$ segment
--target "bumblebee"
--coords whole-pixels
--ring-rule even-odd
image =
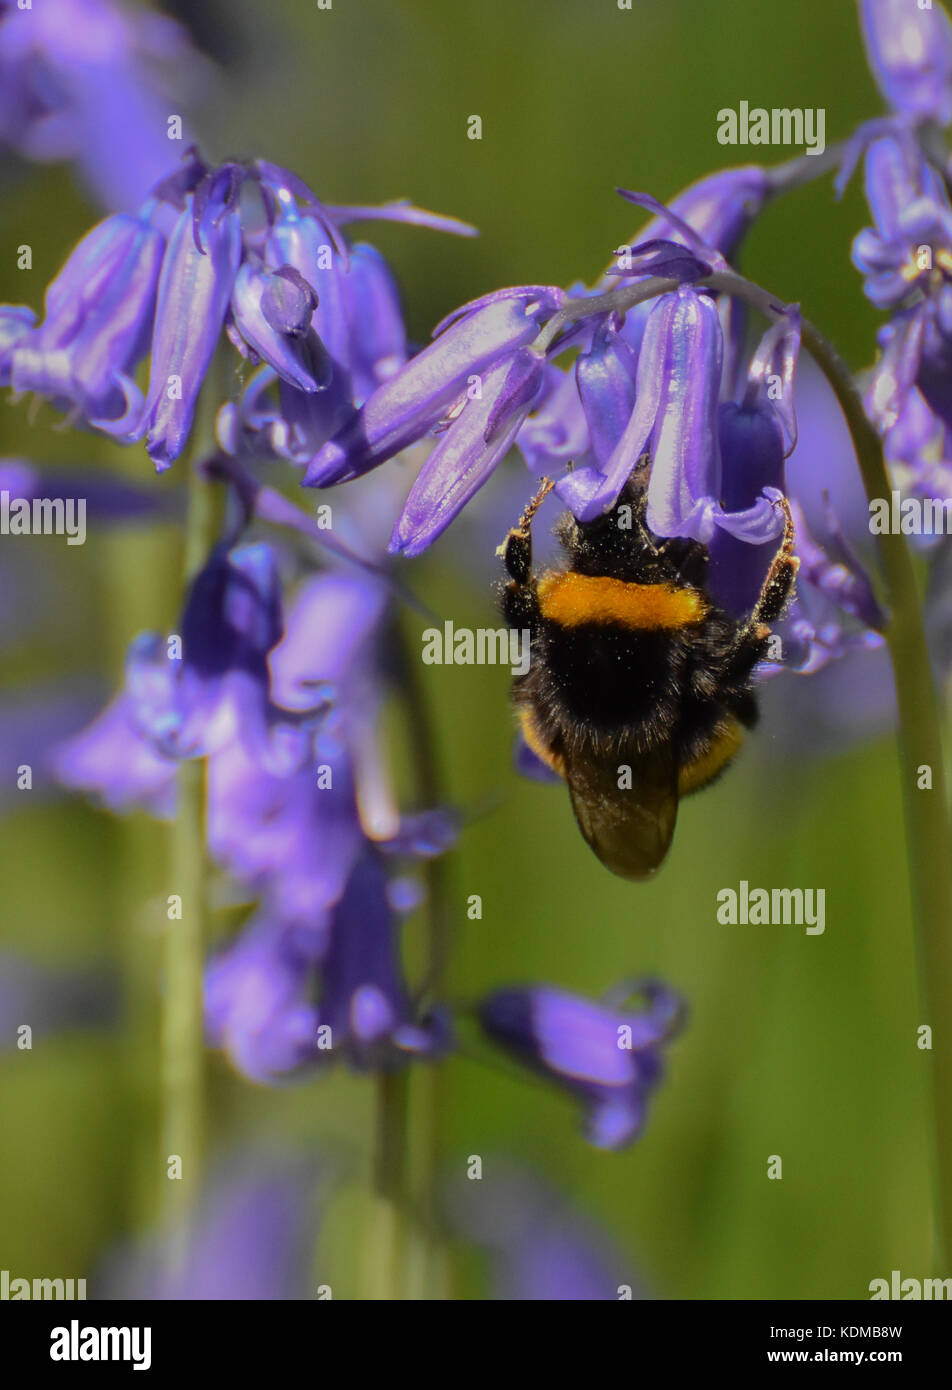
[[[781,615],[792,593],[799,560],[793,555],[794,529],[787,499],[777,500],[784,517],[783,536],[751,613],[740,621],[723,610],[704,588],[709,559],[705,545],[688,539],[657,537],[646,520],[647,461],[640,462],[611,512],[585,523],[565,512],[554,531],[567,557],[565,567],[532,574],[531,521],[553,484],[547,479],[499,550],[509,576],[500,599],[507,624],[531,634],[528,671],[514,680],[512,696],[528,747],[567,783],[575,816],[583,836],[606,868],[628,880],[650,878],[663,861],[673,838],[679,798],[711,784],[729,765],[759,713],[751,674],[766,654],[771,622]]]

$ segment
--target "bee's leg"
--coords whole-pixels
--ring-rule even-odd
[[[776,553],[763,583],[759,597],[747,621],[742,627],[728,654],[723,673],[726,678],[747,673],[765,656],[770,632],[768,624],[780,617],[791,594],[799,566],[799,559],[793,554],[794,538],[794,525],[788,501],[784,496],[780,502],[784,517],[784,528],[780,547]]]
[[[760,594],[749,619],[749,626],[755,626],[771,622],[780,617],[792,592],[800,561],[794,554],[794,525],[789,503],[786,497],[781,497],[779,504],[784,514],[784,528],[780,547],[776,553],[763,583]]]
[[[528,584],[531,578],[532,569],[531,524],[535,514],[554,486],[554,481],[544,477],[540,488],[524,510],[517,526],[510,531],[502,545],[497,548],[497,554],[501,556],[511,578],[520,586]]]

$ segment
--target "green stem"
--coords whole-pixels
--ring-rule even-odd
[[[187,1248],[190,1220],[198,1194],[201,1168],[203,1089],[202,971],[205,870],[203,851],[204,833],[204,767],[201,760],[184,761],[179,773],[178,810],[171,834],[171,890],[181,899],[181,918],[170,920],[165,931],[163,958],[164,984],[161,1033],[162,1145],[165,1227],[170,1243],[170,1274],[181,1267]],[[179,1159],[180,1177],[174,1176],[173,1155]]]
[[[952,866],[949,859],[952,847],[944,767],[940,716],[912,557],[902,534],[882,534],[878,538],[890,618],[885,633],[894,674],[898,711],[898,731],[907,849],[923,1018],[933,1031],[930,1074],[935,1123],[933,1156],[936,1265],[944,1272],[952,1247]],[[808,319],[801,320],[802,341],[832,387],[849,428],[868,500],[890,496],[891,487],[880,438],[868,417],[850,371],[827,339]],[[708,286],[738,296],[771,317],[783,310],[768,293],[731,272],[710,276]],[[931,772],[931,790],[919,790],[919,770],[927,766]]]
[[[398,1071],[381,1073],[376,1080],[375,1133],[375,1150],[373,1158],[373,1187],[376,1200],[370,1208],[370,1235],[367,1247],[367,1295],[373,1300],[402,1301],[406,1296],[408,1263],[407,1246],[406,1178],[409,1076],[406,1068]]]
[[[396,1073],[382,1075],[377,1082],[374,1186],[378,1201],[372,1217],[378,1227],[369,1246],[369,1268],[380,1298],[442,1297],[444,1260],[439,1238],[436,1188],[440,1147],[439,1117],[443,1105],[441,1064],[432,1062]],[[413,651],[397,632],[390,653],[404,707],[410,759],[416,778],[416,799],[422,807],[431,808],[442,804],[441,777],[434,749],[433,733]],[[425,938],[425,965],[422,979],[414,994],[418,1007],[425,1007],[441,986],[448,965],[449,943],[445,864],[439,855],[426,861]],[[411,1173],[408,1116],[413,1088],[416,1139]],[[419,1229],[412,1232],[407,1222],[411,1208],[419,1218]]]
[[[170,892],[180,900],[180,916],[168,919],[163,942],[163,988],[160,1039],[160,1067],[162,1102],[161,1159],[164,1189],[163,1224],[168,1242],[168,1275],[173,1278],[187,1256],[189,1231],[200,1188],[202,1165],[204,1081],[203,976],[206,904],[205,821],[205,759],[184,759],[179,769],[177,814],[170,833]],[[183,564],[186,589],[203,565],[218,535],[221,501],[220,490],[208,484],[198,470],[190,471]]]
[[[944,1273],[952,1247],[952,875],[949,856],[952,851],[939,710],[915,573],[908,545],[901,534],[884,534],[878,537],[890,617],[886,635],[895,679],[899,720],[898,731],[907,845],[921,995],[926,1023],[932,1027],[931,1082],[935,1121],[934,1154],[936,1261]],[[868,499],[889,498],[891,487],[880,440],[864,411],[862,401],[845,364],[811,323],[803,322],[803,342],[831,384],[849,426]],[[919,769],[927,766],[931,771],[931,790],[919,790]]]
[[[418,1068],[416,1079],[419,1095],[417,1114],[420,1134],[418,1199],[422,1223],[425,1259],[424,1296],[435,1299],[445,1298],[447,1286],[447,1254],[440,1230],[437,1189],[441,1157],[441,1120],[446,1108],[446,1081],[444,1064],[437,1062]],[[400,643],[396,664],[406,710],[411,756],[416,773],[418,802],[427,809],[444,804],[443,779],[436,751],[434,733],[416,654],[408,640]],[[426,1008],[444,989],[452,949],[451,918],[448,906],[448,871],[445,857],[436,854],[425,863],[426,968],[417,993],[419,1003]]]
[[[894,674],[898,712],[898,731],[907,850],[923,1019],[932,1029],[930,1076],[935,1124],[932,1160],[937,1267],[944,1271],[952,1248],[952,862],[952,838],[945,781],[940,716],[912,558],[902,534],[878,535],[889,617],[885,632]],[[809,320],[801,318],[801,340],[833,389],[848,425],[868,500],[889,497],[891,486],[879,435],[865,413],[863,402],[849,369],[826,338]],[[622,312],[640,302],[679,287],[673,281],[655,277],[589,298],[568,301],[546,324],[532,348],[543,354],[568,324],[594,313]],[[697,285],[740,298],[772,320],[784,314],[788,308],[768,292],[729,269],[708,275]],[[919,790],[919,769],[930,769],[931,788]]]

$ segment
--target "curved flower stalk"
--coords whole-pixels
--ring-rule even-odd
[[[136,214],[116,214],[98,225],[78,244],[47,291],[44,320],[37,325],[27,306],[0,306],[0,383],[10,381],[16,393],[35,392],[68,412],[70,419],[129,443],[143,439],[157,469],[163,472],[183,452],[192,428],[198,396],[219,343],[226,336],[261,373],[248,385],[248,400],[224,414],[223,441],[235,453],[245,430],[264,431],[264,445],[299,462],[314,452],[367,394],[405,361],[406,345],[395,287],[381,256],[368,245],[350,248],[335,218],[293,174],[264,160],[209,168],[192,149],[180,170],[160,182]],[[379,209],[383,218],[469,235],[472,227],[400,202]],[[132,376],[145,357],[149,357],[148,388],[144,399]],[[265,406],[262,393],[277,383],[281,411]],[[343,208],[337,218],[370,218],[376,210]]]

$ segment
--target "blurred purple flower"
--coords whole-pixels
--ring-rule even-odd
[[[44,0],[24,8],[12,2],[0,6],[0,141],[12,145],[24,158],[43,161],[75,160],[86,184],[107,209],[137,208],[153,184],[166,173],[170,160],[169,120],[173,88],[180,88],[182,78],[194,78],[199,61],[183,30],[167,17],[136,7],[131,9],[112,0]]]
[[[13,352],[18,344],[31,332],[36,322],[36,314],[28,306],[4,305],[0,307],[0,386],[10,386]]]
[[[136,702],[123,690],[90,725],[53,747],[50,757],[55,776],[63,786],[92,796],[112,811],[123,812],[140,806],[159,818],[170,818],[175,814],[177,761],[156,751],[143,736],[136,722]]]
[[[914,0],[860,0],[860,15],[865,46],[870,66],[882,94],[896,112],[917,121],[932,120],[944,125],[952,119],[952,26],[940,0],[923,7]]]
[[[153,1237],[145,1245],[116,1253],[106,1262],[95,1283],[96,1297],[109,1299],[206,1301],[221,1300],[262,1301],[303,1299],[315,1293],[309,1282],[321,1201],[320,1172],[310,1161],[261,1153],[219,1164],[208,1176],[189,1234],[182,1268],[175,1269],[177,1235],[170,1238]]]
[[[391,1065],[446,1045],[445,1025],[414,1018],[399,963],[398,912],[381,853],[418,858],[442,852],[453,838],[452,821],[442,813],[399,818],[381,773],[377,728],[380,704],[379,640],[388,596],[384,584],[368,575],[328,572],[306,581],[290,611],[286,635],[270,654],[271,690],[276,706],[302,718],[325,698],[332,705],[313,732],[312,751],[296,770],[265,771],[233,740],[211,757],[208,772],[208,839],[214,857],[262,898],[260,913],[208,967],[207,1013],[210,1036],[244,1075],[264,1082],[301,1065],[344,1058],[357,1067]]]
[[[128,649],[124,689],[90,727],[59,746],[54,756],[57,775],[65,785],[93,793],[114,810],[142,804],[159,816],[172,814],[177,759],[204,755],[235,740],[261,762],[282,766],[287,757],[300,756],[301,749],[274,727],[284,718],[269,705],[267,655],[282,633],[280,597],[272,555],[264,544],[217,550],[194,581],[185,605],[180,632],[166,639],[155,633],[142,633]],[[288,726],[299,722],[287,715]]]
[[[647,1102],[662,1076],[662,1047],[679,1031],[684,1004],[674,992],[654,981],[620,987],[599,1003],[546,986],[498,989],[479,1005],[479,1022],[488,1036],[533,1070],[575,1095],[584,1106],[586,1138],[598,1148],[622,1148],[638,1137],[646,1121]],[[640,995],[646,1005],[640,1012],[631,1007],[631,997]]]

